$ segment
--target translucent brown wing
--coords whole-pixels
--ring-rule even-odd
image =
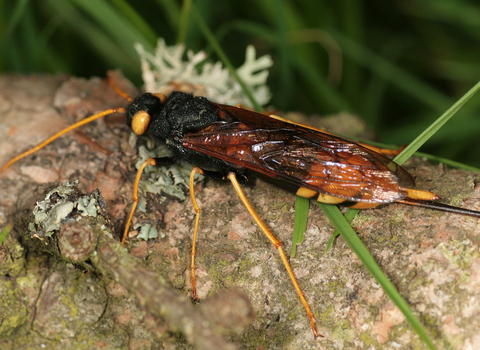
[[[414,185],[414,180],[405,170],[386,157],[353,142],[309,128],[280,120],[237,107],[214,104],[217,108],[222,121],[210,125],[197,132],[183,136],[183,146],[190,149],[221,159],[225,161],[292,184],[322,193],[358,202],[379,203],[391,202],[407,197],[405,189]]]

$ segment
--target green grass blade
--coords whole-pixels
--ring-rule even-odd
[[[416,77],[403,69],[368,49],[357,42],[343,35],[333,29],[331,33],[341,46],[344,54],[351,59],[355,61],[359,64],[369,69],[383,78],[391,84],[397,87],[402,91],[413,96],[420,101],[434,110],[441,112],[448,108],[453,101],[444,94],[420,80]]]
[[[157,41],[158,36],[146,20],[136,11],[135,7],[132,6],[124,0],[111,0],[112,2],[124,17],[130,22],[133,27],[137,29],[140,34],[149,42],[153,45],[155,45]]]
[[[425,157],[429,159],[438,161],[454,167],[476,172],[480,172],[480,169],[466,165],[446,159],[425,154],[426,153],[415,152],[439,129],[480,89],[480,81],[465,94],[433,123],[399,154],[394,160],[398,164],[403,164],[409,157],[415,153],[419,156]],[[360,210],[351,209],[344,215],[350,223],[359,211]],[[338,230],[335,230],[327,244],[325,254],[329,250],[335,238],[340,234]]]
[[[10,20],[0,42],[0,52],[5,53],[5,49],[9,43],[14,32],[21,21],[26,11],[29,0],[21,0],[17,2]]]
[[[345,97],[330,83],[325,75],[321,71],[317,63],[313,63],[306,57],[299,55],[290,55],[291,66],[295,68],[298,72],[309,84],[308,92],[315,96],[321,96],[321,100],[324,108],[328,110],[336,111],[340,110],[349,111],[353,111],[352,107]],[[272,46],[279,46],[278,41],[280,40],[274,31],[265,26],[252,22],[237,20],[228,24],[231,28],[263,40]]]
[[[340,232],[343,238],[380,285],[385,292],[402,312],[415,331],[430,349],[435,349],[435,348],[422,325],[413,314],[408,305],[401,296],[376,263],[373,257],[358,237],[338,208],[334,205],[318,203],[329,219]]]
[[[179,4],[174,0],[156,0],[156,1],[161,8],[162,12],[166,15],[168,21],[171,27],[176,28],[179,26],[180,10]]]
[[[433,123],[424,131],[412,142],[396,157],[394,159],[395,162],[401,165],[414,153],[434,134],[449,120],[480,88],[480,82],[479,82],[473,87],[465,94],[445,112]]]
[[[255,111],[262,111],[262,106],[260,106],[254,97],[249,89],[240,77],[221,47],[220,45],[197,10],[193,3],[192,6],[192,13],[197,23],[204,35],[207,40],[229,71],[235,78],[240,85],[243,91],[254,107]]]
[[[353,111],[354,110],[349,102],[343,95],[338,92],[336,88],[331,85],[326,78],[319,73],[318,67],[316,67],[302,57],[294,56],[292,59],[295,66],[303,78],[308,81],[312,89],[317,96],[322,96],[322,98],[331,110]]]
[[[271,3],[274,4],[272,14],[273,24],[275,28],[275,35],[277,39],[275,43],[275,50],[278,57],[276,68],[279,73],[279,78],[282,83],[280,89],[276,92],[280,102],[278,108],[283,109],[291,98],[293,89],[297,88],[295,87],[292,65],[292,51],[288,43],[287,35],[288,31],[288,27],[285,18],[287,17],[286,13],[288,9],[284,1],[280,0],[275,0]]]
[[[327,254],[336,238],[340,233],[338,229],[335,229],[328,242],[327,243],[324,254]],[[360,211],[359,209],[349,209],[345,215],[345,219],[350,223]]]
[[[181,12],[179,26],[178,31],[177,44],[184,43],[186,42],[186,38],[188,29],[188,25],[191,11],[192,4],[192,0],[184,0]]]
[[[132,41],[130,51],[126,51],[119,47],[116,42],[99,27],[95,25],[80,11],[69,1],[47,0],[45,3],[49,8],[53,9],[58,16],[79,36],[83,38],[104,60],[109,62],[114,66],[122,67],[124,71],[134,72],[139,75],[140,71],[138,63],[138,56],[134,50]]]
[[[136,55],[136,52],[133,46],[134,43],[138,42],[148,50],[153,50],[155,42],[150,43],[137,29],[108,2],[104,0],[86,1],[74,0],[73,3],[94,18],[104,31],[109,34],[122,49],[132,54]]]
[[[296,196],[295,212],[294,229],[292,240],[292,244],[291,255],[292,259],[296,253],[296,247],[303,242],[304,238],[304,234],[306,230],[308,217],[308,213],[310,200],[304,197]]]
[[[345,218],[336,207],[320,203],[319,204],[330,220],[337,228],[327,244],[326,252],[330,248],[336,236],[340,234],[365,265],[382,287],[386,293],[400,309],[412,326],[422,339],[430,348],[434,348],[432,344],[421,325],[408,308],[408,306],[374,261],[371,255],[358,238],[349,223],[359,211],[354,209],[348,211]],[[395,158],[396,163],[401,164],[413,154],[468,101],[480,88],[480,81],[444,113],[428,128],[421,134],[406,148]]]

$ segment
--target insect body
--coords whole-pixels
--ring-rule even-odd
[[[383,203],[400,202],[415,205],[423,205],[425,201],[439,200],[439,196],[427,191],[413,190],[414,180],[407,171],[385,156],[371,148],[310,127],[290,122],[275,116],[268,116],[241,108],[213,103],[202,97],[196,97],[180,92],[175,92],[168,98],[147,93],[137,98],[128,109],[127,122],[138,135],[146,135],[169,146],[173,152],[175,160],[184,160],[207,171],[207,175],[225,177],[232,172],[245,177],[245,168],[280,181],[295,190],[298,195],[309,198],[314,197],[320,202],[337,204],[341,203],[358,208],[371,208]],[[478,217],[480,213],[451,206],[454,211]],[[436,209],[449,211],[449,206],[442,205]],[[439,204],[433,202],[430,207]]]
[[[191,276],[194,297],[196,297],[195,280],[195,245],[200,213],[193,194],[193,178],[195,173],[202,173],[212,177],[230,179],[241,200],[267,237],[277,249],[309,318],[314,336],[318,336],[314,316],[303,294],[279,241],[263,222],[245,197],[238,180],[245,183],[249,171],[263,175],[287,185],[299,195],[326,203],[343,204],[356,208],[371,208],[384,203],[397,202],[436,209],[480,218],[480,212],[431,202],[439,198],[431,192],[412,189],[415,181],[407,171],[382,154],[383,150],[352,142],[320,130],[291,122],[275,116],[267,116],[238,107],[216,104],[202,97],[196,97],[180,92],[174,92],[168,97],[161,94],[144,94],[134,100],[123,94],[131,103],[126,110],[122,108],[108,110],[88,118],[88,122],[113,112],[127,112],[127,123],[136,134],[150,137],[157,142],[166,144],[173,153],[173,157],[147,160],[138,171],[134,189],[134,204],[127,222],[123,240],[126,236],[138,200],[137,189],[142,170],[147,165],[162,165],[179,161],[188,162],[195,166],[190,179],[190,190],[194,207],[197,213],[192,250]],[[82,121],[55,135],[40,145],[14,158],[2,168],[2,172],[12,164],[49,143],[66,132],[86,123]]]

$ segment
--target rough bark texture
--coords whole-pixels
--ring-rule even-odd
[[[192,309],[192,321],[204,312],[189,305],[190,289],[189,266],[194,214],[190,201],[181,202],[164,196],[147,196],[147,213],[138,213],[136,221],[154,224],[164,236],[148,242],[132,239],[126,243],[133,258],[119,249],[118,240],[130,205],[136,150],[128,144],[129,131],[121,119],[112,116],[66,136],[13,166],[0,177],[0,224],[14,223],[14,228],[0,249],[0,347],[68,349],[102,347],[106,349],[164,349],[189,348],[195,341],[187,329],[179,334],[162,312],[148,303],[164,307],[154,290],[132,288],[148,278],[165,281],[169,293],[187,302],[178,308],[183,311]],[[307,318],[276,252],[249,216],[227,182],[205,181],[197,186],[197,196],[202,212],[197,250],[197,278],[199,297],[203,299],[225,290],[236,289],[246,294],[256,313],[255,320],[245,329],[229,338],[238,348],[271,349],[364,349],[425,348],[405,320],[344,242],[339,238],[330,253],[322,254],[333,229],[317,206],[312,202],[306,238],[291,263],[318,321],[318,327],[324,338],[314,341]],[[438,348],[480,349],[480,253],[480,222],[476,219],[397,204],[390,204],[378,209],[363,211],[352,224],[362,240],[428,331]],[[126,104],[102,80],[44,76],[23,77],[5,76],[0,78],[0,164],[88,114]],[[79,190],[86,193],[98,187],[107,203],[106,211],[118,243],[107,236],[94,235],[98,240],[95,253],[72,255],[84,257],[94,273],[83,275],[84,269],[44,252],[44,242],[31,238],[27,227],[34,206],[55,183],[68,180],[80,180]],[[417,188],[434,191],[447,203],[480,210],[479,175],[413,159],[405,165],[417,180]],[[289,251],[294,214],[294,196],[257,179],[254,186],[245,186],[246,194],[260,214]],[[241,311],[228,314],[215,313],[229,331],[235,328]],[[224,299],[200,303],[207,310],[241,300],[241,296]],[[247,309],[242,302],[239,310]]]

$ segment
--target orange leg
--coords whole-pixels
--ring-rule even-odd
[[[194,301],[198,300],[196,288],[195,266],[196,244],[197,237],[200,217],[200,213],[201,211],[196,201],[194,190],[194,178],[196,173],[203,175],[203,170],[197,167],[194,167],[191,172],[189,182],[189,187],[191,199],[196,215],[194,231],[192,247],[191,254],[191,273],[192,293]]]
[[[125,228],[121,243],[122,245],[123,246],[127,237],[133,216],[137,206],[139,199],[138,194],[138,190],[140,179],[144,169],[147,165],[156,165],[156,162],[154,158],[150,158],[146,160],[145,160],[138,170],[137,173],[134,184],[133,189],[133,202],[134,200]]]
[[[316,329],[316,320],[312,312],[308,303],[305,298],[303,293],[294,274],[290,264],[281,246],[282,244],[261,219],[246,197],[239,183],[238,182],[234,173],[230,173],[227,177],[232,183],[239,197],[244,205],[261,229],[277,250],[288,273],[296,291],[306,311],[308,317],[310,321],[314,337],[321,336]]]

